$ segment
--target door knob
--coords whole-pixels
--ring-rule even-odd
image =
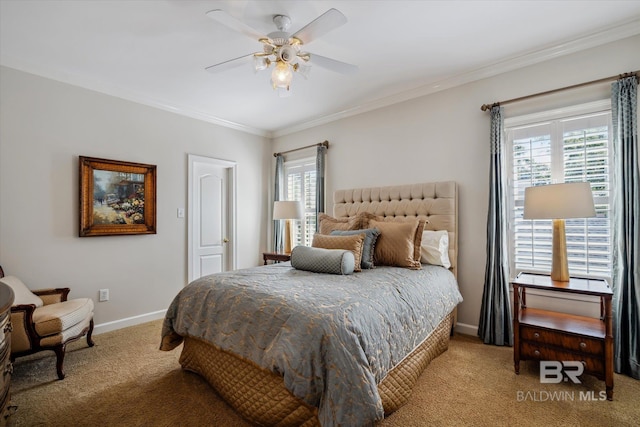
[[[223,238],[223,243],[228,243],[229,241],[229,239],[227,238]]]

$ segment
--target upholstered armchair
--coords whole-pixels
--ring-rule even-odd
[[[11,361],[16,358],[45,350],[53,350],[56,355],[56,365],[58,378],[62,380],[65,376],[63,368],[66,346],[69,343],[86,335],[88,347],[92,347],[94,343],[91,337],[94,325],[93,320],[93,302],[90,298],[66,299],[71,289],[65,288],[47,289],[32,291],[19,279],[14,276],[5,276],[0,266],[0,281],[13,289],[15,300],[11,310],[12,331],[11,336]]]

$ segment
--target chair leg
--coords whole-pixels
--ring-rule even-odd
[[[89,347],[93,347],[95,344],[93,340],[92,339],[92,334],[94,327],[94,323],[93,318],[90,322],[90,326],[88,331],[87,334],[87,343]]]
[[[65,378],[65,374],[63,370],[63,366],[65,354],[65,350],[66,344],[60,344],[54,348],[54,351],[56,355],[56,364],[57,374],[59,379],[62,380]]]

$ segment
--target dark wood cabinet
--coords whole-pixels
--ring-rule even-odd
[[[13,370],[12,364],[10,360],[11,352],[11,314],[10,310],[14,300],[14,293],[10,287],[0,282],[0,426],[7,425],[7,420],[12,411],[10,405],[10,383]]]
[[[605,381],[607,400],[613,400],[613,379],[612,292],[607,282],[601,279],[571,278],[569,282],[552,281],[548,275],[520,273],[512,283],[514,294],[514,366],[516,374],[519,374],[520,360],[571,361],[579,361],[583,363],[585,373],[591,374]],[[551,291],[595,296],[600,298],[600,318],[594,318],[535,308],[528,308],[526,304],[526,290],[530,288]]]
[[[268,252],[264,252],[263,255],[264,265],[267,265],[268,261],[281,262],[290,261],[292,255],[283,253]]]

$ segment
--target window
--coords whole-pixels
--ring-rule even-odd
[[[504,120],[507,138],[508,203],[509,229],[510,269],[513,276],[522,271],[550,271],[552,256],[552,220],[523,220],[525,187],[556,183],[586,181],[591,183],[596,211],[596,218],[566,220],[567,251],[570,274],[611,277],[611,206],[610,202],[611,186],[611,118],[610,103],[599,102],[570,109],[571,113],[556,111],[539,115]]]
[[[314,234],[316,230],[316,160],[314,156],[313,158],[285,162],[284,167],[286,190],[285,200],[293,200],[302,201],[304,209],[304,220],[295,220],[293,224],[293,246],[300,245],[311,246]]]

